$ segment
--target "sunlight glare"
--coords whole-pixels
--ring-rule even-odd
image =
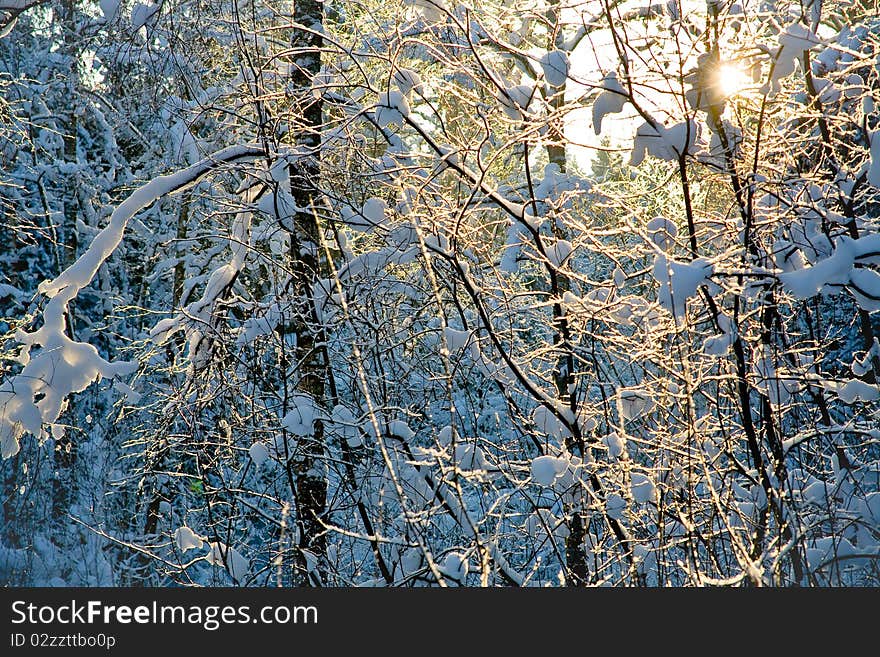
[[[728,61],[721,63],[716,72],[718,85],[724,97],[728,98],[735,95],[743,90],[750,84],[751,80],[748,73],[740,63]]]

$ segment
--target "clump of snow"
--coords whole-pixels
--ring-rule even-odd
[[[570,257],[574,249],[572,243],[567,240],[562,239],[558,239],[546,246],[545,251],[548,261],[557,269],[562,266],[565,261]]]
[[[380,226],[385,223],[387,207],[386,202],[382,199],[375,197],[371,197],[366,200],[362,208],[361,213],[370,226]]]
[[[638,503],[642,504],[656,501],[658,495],[657,490],[653,482],[649,476],[643,473],[637,472],[631,472],[631,492],[634,500]]]
[[[482,449],[477,445],[470,442],[462,443],[456,443],[454,454],[454,459],[456,464],[461,470],[470,471],[489,470],[490,466]]]
[[[818,480],[814,480],[806,486],[801,489],[801,496],[805,502],[819,506],[824,506],[828,504],[828,494],[830,489],[828,482]]]
[[[773,92],[777,91],[781,88],[780,80],[792,74],[804,51],[811,50],[824,43],[816,34],[800,23],[792,23],[779,35],[779,46],[775,53],[773,69],[771,75],[771,81]]]
[[[396,90],[380,93],[378,99],[375,112],[376,123],[381,127],[387,127],[393,124],[399,126],[403,126],[410,113],[409,105],[404,94]]]
[[[445,20],[448,10],[444,0],[404,0],[405,6],[409,7],[412,13],[422,18],[429,23],[439,23]]]
[[[635,388],[619,388],[616,399],[618,412],[622,420],[633,420],[649,412],[653,409],[654,401],[652,396],[647,392],[643,390]]]
[[[868,312],[874,312],[880,310],[880,273],[870,268],[855,267],[849,273],[849,280],[847,286],[859,307]]]
[[[858,513],[870,527],[880,527],[880,492],[871,492],[866,495],[864,499],[859,501],[858,508]]]
[[[448,327],[444,327],[443,333],[446,344],[450,352],[454,352],[463,349],[467,344],[471,336],[471,331],[461,331]]]
[[[424,88],[422,80],[419,74],[415,71],[405,68],[400,68],[393,72],[393,81],[403,95],[408,97],[414,92],[420,95],[424,94]]]
[[[828,565],[836,559],[845,559],[853,557],[859,553],[849,540],[840,536],[829,536],[816,539],[810,542],[806,550],[806,558],[810,568],[815,570]],[[849,560],[842,563],[853,563],[853,561]]]
[[[847,404],[851,404],[857,401],[863,401],[870,402],[880,399],[880,386],[870,384],[858,379],[854,379],[843,382],[827,381],[823,382],[824,387],[830,391],[836,393],[840,400]]]
[[[469,567],[467,557],[463,554],[459,552],[450,552],[445,557],[442,563],[438,568],[443,575],[459,583],[463,583],[469,571]]]
[[[880,188],[880,129],[870,131],[870,162],[867,174],[867,182],[872,186]]]
[[[604,118],[609,114],[620,113],[628,99],[626,92],[618,80],[616,72],[612,71],[605,76],[601,85],[603,89],[595,99],[593,105],[593,126],[596,135],[600,135]]]
[[[139,403],[141,399],[141,394],[120,380],[118,378],[113,385],[114,389],[124,395],[127,402],[130,404],[134,405]]]
[[[627,506],[627,502],[622,496],[617,493],[612,493],[607,496],[605,504],[606,512],[609,518],[619,520],[623,519]]]
[[[872,347],[860,356],[858,353],[854,354],[853,361],[850,366],[853,374],[858,377],[861,377],[868,373],[873,367],[872,362],[873,359],[880,359],[880,341],[875,337],[872,346]]]
[[[705,339],[702,345],[702,349],[705,354],[710,356],[721,357],[727,354],[734,342],[735,338],[732,332],[722,332],[722,333],[710,336]]]
[[[534,89],[533,85],[524,84],[506,88],[498,93],[496,97],[500,103],[505,114],[513,120],[522,120],[534,94]]]
[[[548,508],[537,508],[527,519],[523,527],[528,536],[537,538],[541,540],[545,537],[554,537],[559,540],[565,540],[570,534],[567,523],[559,519]]]
[[[203,547],[204,543],[204,538],[198,535],[190,528],[186,526],[181,526],[174,532],[173,537],[174,543],[178,550],[185,552],[191,549],[198,549]]]
[[[540,62],[546,80],[548,84],[554,87],[561,87],[566,83],[570,67],[568,55],[564,51],[558,50],[550,50],[541,57]]]
[[[537,407],[532,414],[532,418],[538,430],[547,436],[560,437],[567,435],[568,431],[564,422],[552,411],[543,405]],[[568,409],[564,409],[562,414]]]
[[[266,445],[261,442],[254,442],[249,449],[249,456],[256,466],[259,468],[268,460],[270,455]]]
[[[218,541],[208,543],[210,550],[208,554],[204,557],[207,562],[215,566],[223,568],[227,568],[230,574],[236,581],[241,582],[243,581],[249,569],[249,562],[239,551]]]
[[[678,228],[674,222],[662,216],[658,216],[650,219],[646,226],[650,240],[661,250],[668,251],[674,244],[675,239],[678,234]]]
[[[700,133],[698,124],[693,119],[673,125],[668,128],[659,123],[652,124],[645,122],[636,131],[630,162],[630,166],[637,166],[643,161],[645,156],[649,155],[662,160],[675,161],[682,155],[694,152]]]
[[[836,294],[845,288],[849,290],[859,307],[869,312],[880,310],[880,274],[872,268],[856,265],[875,265],[880,264],[877,254],[880,250],[880,234],[870,234],[855,240],[847,236],[838,237],[834,242],[831,254],[815,263],[792,271],[784,271],[777,274],[777,278],[791,295],[800,300],[808,299],[820,293]]]
[[[100,0],[99,5],[105,20],[108,23],[112,22],[118,12],[120,4],[120,0]]]
[[[357,447],[363,444],[363,437],[358,424],[352,412],[345,405],[339,404],[332,409],[331,417],[334,431],[344,439],[349,447]]]
[[[132,29],[137,30],[146,25],[147,25],[154,16],[160,10],[160,5],[151,3],[147,4],[141,3],[139,2],[132,7],[131,20]]]
[[[713,265],[706,260],[701,258],[688,262],[682,262],[671,259],[661,253],[655,257],[653,276],[659,285],[658,296],[658,303],[675,317],[677,321],[684,317],[686,309],[686,300],[695,295],[700,286],[706,283],[714,271]]]
[[[395,436],[407,442],[411,441],[415,436],[415,432],[411,429],[407,423],[401,420],[395,420],[388,423],[388,433],[393,436]]]
[[[603,437],[602,442],[606,447],[611,458],[618,459],[625,454],[626,447],[624,439],[616,432],[611,432]]]
[[[835,251],[831,256],[822,260],[811,266],[796,271],[779,273],[778,278],[788,292],[797,299],[802,300],[808,299],[816,295],[826,286],[833,286],[842,287],[848,280],[852,268],[855,252],[852,240],[846,237],[841,237],[837,242]]]
[[[531,477],[533,482],[539,485],[548,487],[552,485],[556,478],[566,470],[568,462],[564,459],[548,455],[544,455],[533,459],[531,463]]]
[[[319,410],[314,400],[311,396],[301,393],[294,396],[291,402],[292,407],[290,411],[286,413],[281,422],[283,428],[294,435],[301,436],[308,436],[313,434],[314,430],[315,421],[320,419],[320,415]]]
[[[262,336],[271,334],[282,320],[283,316],[280,306],[277,302],[269,304],[263,314],[254,314],[254,316],[247,318],[242,324],[236,338],[236,344],[240,346],[248,345],[252,343],[258,338]]]

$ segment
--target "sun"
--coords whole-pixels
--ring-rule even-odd
[[[734,96],[742,91],[751,83],[751,78],[743,66],[739,62],[731,61],[721,62],[716,71],[718,88],[725,99]]]

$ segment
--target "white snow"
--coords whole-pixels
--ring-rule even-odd
[[[247,574],[249,567],[249,562],[239,551],[218,541],[219,542],[208,542],[210,552],[205,556],[205,560],[212,565],[223,568],[225,566],[228,570],[231,576],[238,582],[242,582]]]
[[[678,234],[678,228],[674,222],[662,216],[656,216],[647,222],[646,229],[652,242],[661,250],[668,251],[674,244],[675,239]]]
[[[396,90],[387,91],[379,94],[375,112],[375,118],[378,125],[383,128],[394,124],[401,127],[406,123],[405,119],[409,116],[410,112],[409,104],[404,94]]]
[[[461,331],[448,327],[444,327],[443,333],[446,344],[450,352],[458,351],[464,348],[471,336],[471,331]]]
[[[631,490],[633,498],[636,502],[642,504],[657,501],[657,490],[653,482],[649,476],[643,473],[637,472],[631,472]]]
[[[619,520],[623,519],[627,506],[627,502],[622,496],[617,493],[612,493],[607,496],[605,504],[606,512],[609,518]]]
[[[819,480],[815,480],[800,490],[801,494],[805,502],[820,506],[824,506],[828,504],[828,494],[830,489],[834,487],[829,488],[829,483]]]
[[[174,542],[178,550],[185,552],[191,549],[198,549],[203,547],[204,543],[203,537],[199,536],[190,528],[186,526],[182,526],[175,530],[173,537]]]
[[[5,458],[18,452],[20,436],[29,432],[42,441],[46,436],[42,426],[56,423],[64,407],[64,401],[71,393],[82,392],[94,381],[133,373],[138,364],[120,361],[112,363],[101,357],[92,345],[71,340],[66,334],[66,316],[69,305],[94,278],[101,266],[117,248],[121,241],[128,223],[138,212],[161,197],[196,182],[200,177],[228,161],[257,157],[263,152],[252,146],[235,146],[223,150],[179,172],[155,178],[128,196],[112,213],[106,227],[99,232],[78,259],[55,279],[41,283],[38,291],[49,298],[42,313],[43,325],[32,333],[18,331],[14,337],[23,347],[20,361],[24,366],[21,372],[0,384],[0,453]],[[171,328],[166,321],[164,328]]]
[[[658,294],[658,303],[675,317],[677,321],[684,317],[686,309],[686,300],[694,296],[701,285],[708,282],[708,278],[714,271],[713,265],[706,260],[701,258],[688,262],[682,262],[671,259],[661,253],[655,257],[653,276],[659,285]]]
[[[602,83],[603,90],[599,94],[594,101],[592,114],[594,131],[596,135],[600,135],[604,118],[609,114],[620,113],[628,99],[626,92],[618,80],[616,72],[610,72],[605,77]]]
[[[554,87],[561,87],[566,83],[570,67],[568,55],[564,51],[558,50],[550,50],[541,57],[540,62],[545,78],[548,84]]]
[[[267,446],[262,442],[256,442],[251,445],[248,452],[251,459],[258,468],[262,466],[269,458],[270,455]]]
[[[291,433],[298,436],[310,436],[314,431],[315,420],[320,419],[319,411],[315,402],[311,396],[301,393],[293,397],[291,401],[292,407],[290,411],[282,418],[282,427]]]
[[[137,30],[146,25],[155,14],[159,11],[160,7],[158,4],[145,4],[139,2],[132,7],[131,20],[132,29]]]
[[[617,393],[617,409],[622,420],[632,420],[650,412],[653,408],[654,402],[652,396],[647,392],[643,390],[635,388],[620,388]]]
[[[722,333],[710,336],[705,339],[702,346],[703,352],[708,355],[717,357],[721,357],[727,354],[734,341],[734,335],[729,332],[722,332]]]
[[[619,436],[617,432],[611,432],[602,438],[602,443],[607,447],[609,455],[612,459],[617,459],[624,455],[626,447],[624,439]]]
[[[371,226],[380,226],[384,224],[386,216],[387,206],[386,202],[382,199],[375,197],[371,197],[366,200],[362,208],[361,213]]]
[[[875,401],[880,399],[880,388],[876,385],[867,383],[858,379],[853,379],[845,382],[841,382],[827,381],[823,382],[823,386],[830,391],[836,393],[843,403],[851,404],[857,401]]]
[[[272,302],[261,315],[256,313],[251,317],[247,318],[243,323],[236,338],[236,344],[240,346],[248,345],[252,343],[258,338],[265,335],[270,335],[282,320],[283,316],[280,306],[277,302]],[[153,330],[156,331],[159,326],[158,324]],[[161,328],[158,332],[162,332]]]
[[[870,131],[870,162],[867,174],[867,182],[872,186],[880,188],[880,129]]]
[[[534,93],[534,89],[533,85],[523,84],[506,88],[498,93],[496,97],[500,103],[505,114],[510,118],[514,120],[522,120]]]
[[[559,239],[545,246],[546,256],[549,262],[557,269],[562,266],[565,261],[570,257],[574,249],[572,243],[567,240]]]
[[[363,444],[363,437],[358,424],[351,410],[342,404],[338,404],[332,409],[331,417],[334,424],[334,430],[344,438],[349,447],[357,447]]]
[[[439,565],[439,569],[442,574],[460,583],[463,583],[468,572],[469,568],[467,557],[463,554],[459,552],[451,552],[445,556],[443,562]]]
[[[118,379],[113,384],[113,388],[125,396],[127,402],[133,405],[138,404],[141,399],[141,394],[120,380]]]
[[[567,435],[568,431],[563,423],[558,416],[545,406],[537,406],[532,415],[532,418],[539,432],[548,435],[546,436],[561,437]]]
[[[835,294],[847,287],[859,306],[870,313],[880,309],[880,274],[864,265],[880,265],[880,234],[874,233],[855,240],[845,236],[840,236],[834,241],[832,254],[811,265],[792,271],[778,272],[777,277],[787,291],[795,298],[801,300],[810,298],[820,293]]]
[[[828,536],[813,540],[806,550],[806,557],[809,567],[814,570],[818,569],[820,566],[827,565],[832,562],[835,558],[850,557],[859,553],[848,539],[840,536]],[[841,562],[841,568],[845,563],[853,564],[853,561]]]
[[[682,154],[694,152],[700,133],[698,124],[694,120],[690,120],[673,125],[668,128],[659,123],[651,124],[647,122],[643,123],[636,131],[630,161],[630,166],[638,166],[647,154],[659,159],[670,161],[677,160]]]
[[[464,443],[457,443],[454,452],[454,461],[461,470],[471,471],[488,470],[490,466],[482,449],[477,445],[470,442]]]
[[[393,81],[403,95],[408,97],[414,92],[420,95],[424,94],[424,88],[422,80],[419,74],[415,71],[405,68],[399,68],[393,72]]]
[[[771,76],[772,91],[778,91],[781,87],[780,80],[793,73],[804,51],[813,49],[824,43],[816,34],[800,23],[792,23],[779,35],[779,46],[775,54],[775,62]]]
[[[859,267],[854,267],[849,274],[848,289],[855,299],[857,304],[864,310],[868,312],[874,312],[880,309],[880,273],[872,269]]]
[[[855,255],[853,240],[842,236],[838,240],[833,254],[813,265],[797,271],[778,273],[778,278],[788,292],[797,299],[802,300],[808,299],[818,294],[820,290],[827,285],[841,287],[848,281]]]
[[[859,515],[872,527],[880,527],[880,492],[871,492],[866,495],[864,499],[859,501]]]
[[[256,206],[258,210],[269,217],[273,217],[281,221],[287,220],[295,215],[296,209],[296,203],[292,196],[286,187],[279,186],[276,190],[268,192],[261,197]]]
[[[567,467],[567,461],[563,459],[548,455],[544,455],[533,459],[531,463],[531,477],[533,482],[539,485],[548,487],[552,485],[555,479],[565,471]]]
[[[448,10],[444,0],[404,0],[405,6],[410,7],[415,15],[422,17],[427,23],[438,23],[444,21]]]
[[[411,429],[407,423],[401,420],[394,420],[388,423],[388,431],[390,435],[395,436],[406,442],[411,441],[415,436],[415,432]]]
[[[114,19],[117,14],[121,0],[100,0],[99,5],[104,17],[105,21],[109,23]]]

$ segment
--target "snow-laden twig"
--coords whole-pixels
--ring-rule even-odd
[[[20,372],[0,383],[0,457],[7,458],[19,452],[20,438],[27,432],[41,440],[46,439],[45,425],[54,425],[66,408],[66,398],[73,393],[81,392],[100,379],[131,374],[136,368],[136,364],[122,361],[111,362],[101,357],[94,345],[76,341],[68,336],[66,318],[70,304],[84,288],[90,284],[100,268],[118,247],[124,236],[128,223],[136,214],[162,197],[192,185],[208,173],[226,164],[265,155],[263,150],[251,145],[238,145],[223,149],[183,170],[167,175],[158,176],[136,190],[117,207],[111,215],[107,226],[99,232],[84,253],[54,280],[43,282],[37,289],[49,299],[42,312],[42,326],[32,332],[18,331],[14,337],[23,347],[18,359],[24,367]],[[53,434],[60,435],[61,427],[53,427]],[[32,353],[38,344],[42,348]]]

